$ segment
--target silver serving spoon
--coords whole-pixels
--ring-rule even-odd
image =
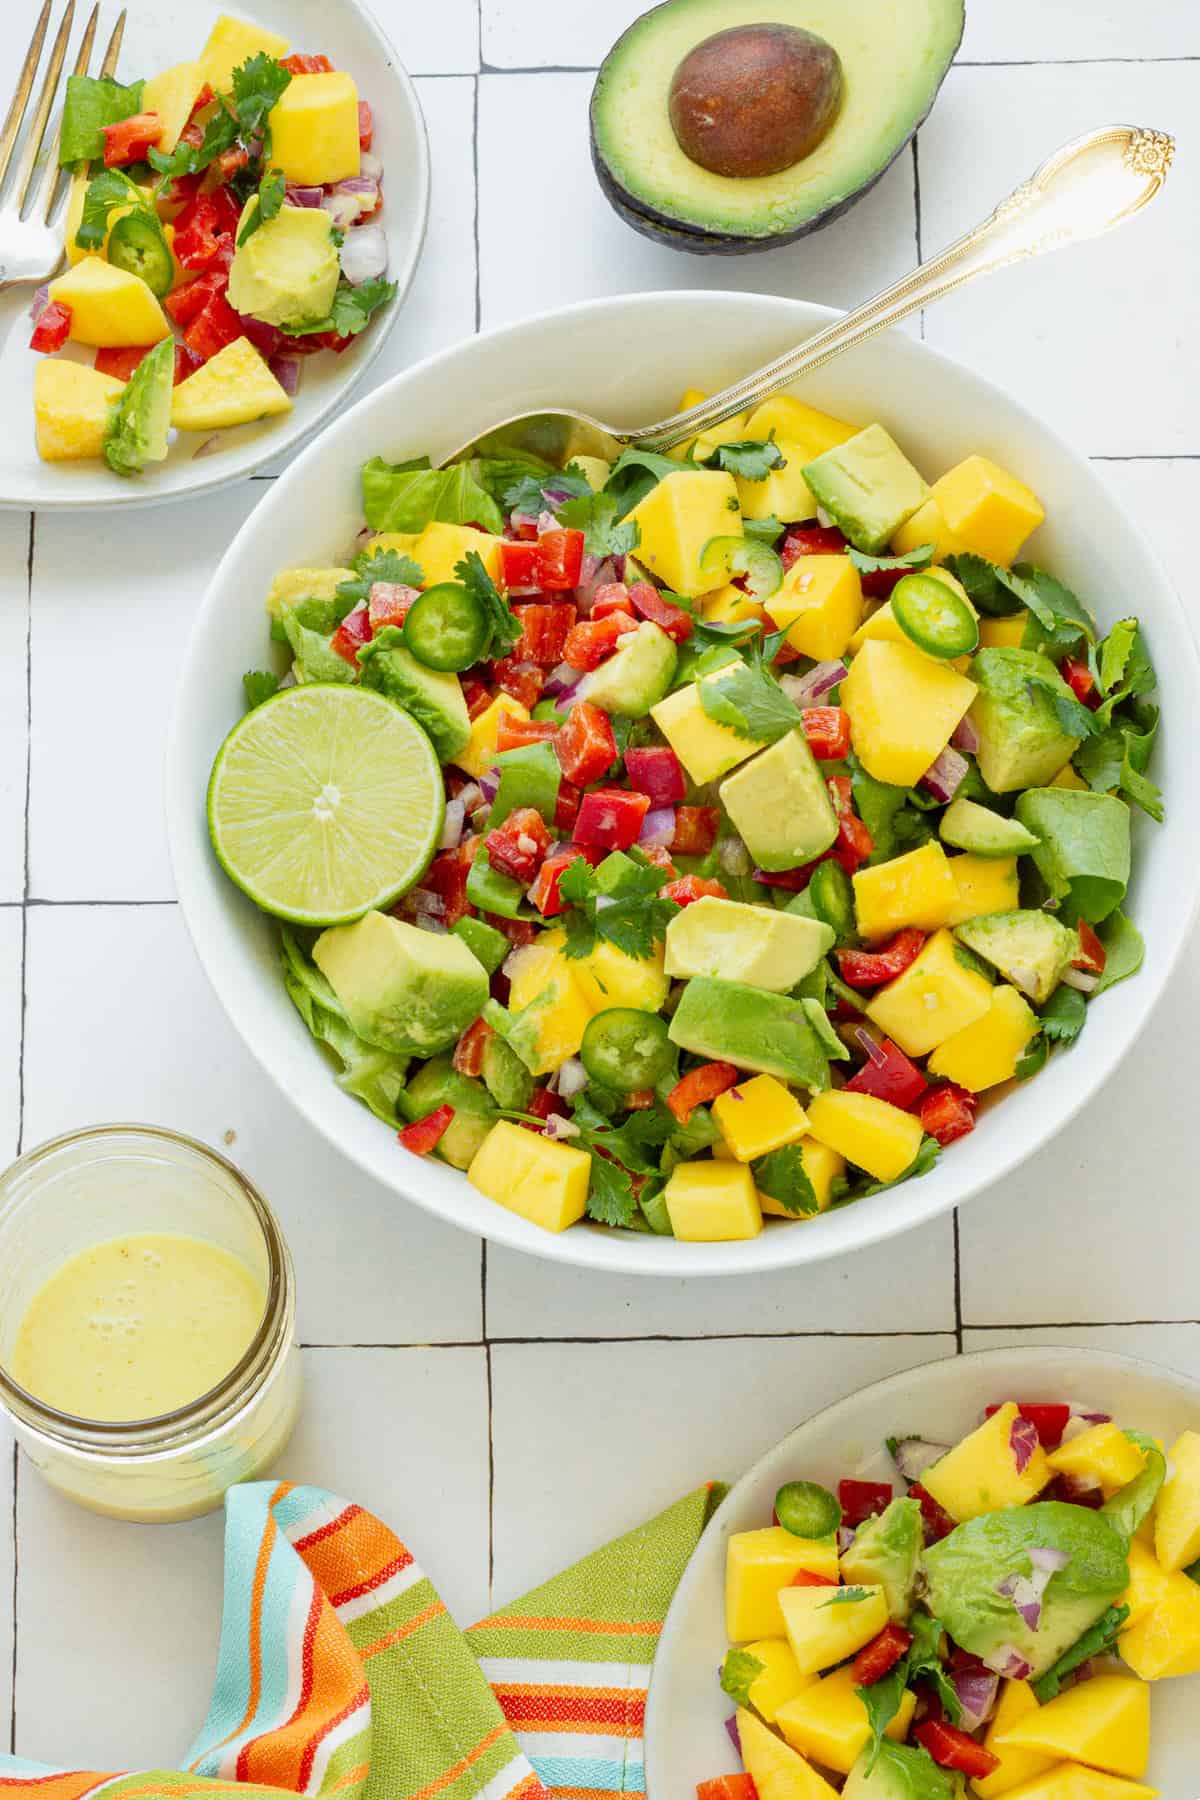
[[[837,356],[983,274],[1048,251],[1103,234],[1141,210],[1162,188],[1174,154],[1174,140],[1162,131],[1113,124],[1072,140],[1053,154],[969,233],[855,310],[839,318],[792,351],[690,408],[651,425],[622,429],[566,407],[521,414],[496,422],[443,459],[446,464],[470,454],[493,455],[530,450],[557,467],[582,454],[612,460],[630,446],[661,453],[702,433],[817,370]]]

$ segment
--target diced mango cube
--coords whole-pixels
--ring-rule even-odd
[[[934,563],[967,550],[967,545],[952,532],[936,499],[930,497],[898,528],[891,541],[891,551],[897,555],[906,555],[928,543],[934,544]]]
[[[1044,509],[1032,490],[994,462],[980,455],[971,455],[933,483],[932,493],[952,534],[971,551],[995,563],[1008,566],[1019,553],[1024,542],[1045,517]]]
[[[889,598],[878,606],[857,630],[850,642],[850,651],[855,654],[862,643],[874,639],[900,643],[912,643],[896,616]],[[947,570],[937,567],[930,567],[921,572],[929,578],[938,581],[951,590],[977,618],[976,611],[961,583]],[[962,673],[969,665],[970,657],[946,659],[945,665]]]
[[[1028,1682],[1019,1680],[1008,1680],[1003,1683],[995,1711],[984,1740],[986,1748],[999,1758],[1000,1766],[987,1777],[976,1777],[972,1788],[980,1800],[993,1800],[1044,1773],[1055,1765],[1056,1759],[1036,1752],[1000,1746],[997,1740],[1028,1714],[1038,1712],[1038,1702]]]
[[[749,1709],[739,1707],[736,1720],[743,1762],[758,1800],[837,1800],[837,1791],[794,1750],[778,1737]]]
[[[779,436],[775,440],[784,459],[784,466],[772,469],[762,481],[735,477],[743,519],[759,519],[773,516],[783,520],[798,520],[816,517],[816,506],[803,475],[803,467],[813,456],[800,445]]]
[[[719,1242],[754,1238],[762,1231],[762,1216],[752,1175],[747,1167],[737,1162],[691,1160],[676,1165],[662,1193],[674,1236],[684,1242]]]
[[[736,1644],[763,1637],[781,1637],[784,1625],[778,1597],[801,1573],[816,1575],[836,1584],[838,1576],[838,1556],[835,1537],[807,1540],[776,1526],[731,1534],[727,1544],[725,1600],[727,1637]]]
[[[870,641],[863,644],[841,686],[841,701],[850,716],[853,747],[869,773],[879,780],[904,787],[914,786],[947,744],[975,696],[976,684],[910,644]]]
[[[752,618],[761,621],[765,618],[765,608],[746,591],[732,584],[728,584],[700,598],[699,605],[701,613],[706,620],[716,623],[733,623]]]
[[[952,927],[978,916],[1019,909],[1020,900],[1017,857],[985,857],[967,853],[949,858],[949,868],[958,893],[958,902],[944,923]]]
[[[808,1109],[810,1129],[817,1139],[879,1181],[894,1181],[911,1165],[921,1145],[922,1129],[917,1117],[873,1096],[840,1089],[813,1096]]]
[[[646,958],[634,958],[611,943],[600,941],[588,955],[570,961],[574,976],[593,1013],[621,1006],[657,1013],[666,1000],[670,984],[664,970],[664,949],[660,942]]]
[[[790,1646],[783,1637],[769,1637],[746,1644],[746,1652],[762,1664],[762,1672],[756,1676],[749,1689],[749,1698],[756,1712],[769,1724],[774,1724],[779,1709],[817,1679],[813,1676],[800,1676]]]
[[[1107,1500],[1140,1473],[1145,1461],[1144,1453],[1115,1423],[1105,1422],[1093,1426],[1062,1444],[1051,1453],[1049,1461],[1054,1472],[1099,1481]]]
[[[491,704],[471,721],[471,734],[467,744],[454,758],[456,765],[477,779],[495,763],[500,714],[505,713],[518,720],[527,720],[530,716],[528,708],[508,694],[501,692]]]
[[[1087,791],[1089,784],[1080,777],[1069,761],[1051,780],[1049,786],[1079,791]]]
[[[799,1672],[805,1674],[827,1670],[858,1651],[882,1630],[889,1620],[883,1587],[873,1584],[840,1589],[805,1586],[784,1588],[777,1597]]]
[[[99,256],[85,256],[48,285],[49,299],[71,309],[70,340],[87,346],[121,348],[154,344],[169,334],[170,328],[159,302],[147,284],[138,275],[116,267]]]
[[[271,161],[291,182],[304,185],[325,185],[360,175],[358,91],[351,75],[342,70],[295,75],[267,116],[271,137]]]
[[[206,79],[200,61],[178,63],[146,81],[143,92],[141,110],[155,113],[161,122],[162,130],[156,146],[160,153],[169,154],[175,147]]]
[[[204,79],[218,92],[230,91],[233,70],[260,52],[273,59],[281,59],[288,49],[288,40],[256,24],[222,13],[213,26],[200,58]]]
[[[921,1474],[922,1485],[954,1520],[960,1523],[986,1512],[1022,1505],[1032,1500],[1050,1480],[1052,1472],[1040,1443],[1029,1445],[1025,1432],[1020,1432],[1018,1446],[1014,1446],[1012,1427],[1019,1417],[1017,1404],[1010,1401]]]
[[[488,574],[495,582],[500,576],[501,539],[468,525],[431,521],[417,536],[410,553],[420,566],[425,588],[457,580],[455,569],[471,550],[478,554]]]
[[[865,1009],[868,1017],[910,1056],[922,1056],[979,1019],[990,1009],[993,983],[963,956],[950,930],[940,930],[930,937],[913,963],[902,974],[878,990]]]
[[[1056,1764],[1044,1774],[1007,1791],[1008,1800],[1160,1800],[1157,1789],[1072,1762]]]
[[[416,545],[421,536],[421,532],[380,532],[371,536],[365,546],[365,554],[372,555],[381,551],[394,550],[399,554],[413,556]]]
[[[593,1010],[577,979],[574,964],[563,954],[564,937],[561,931],[546,932],[531,944],[514,953],[510,965],[510,1010],[519,1017],[530,1032],[529,1065],[534,1074],[550,1073],[578,1051]]]
[[[983,618],[980,622],[980,646],[984,648],[1021,648],[1029,618],[1028,612],[1023,608],[1016,613],[998,618]]]
[[[752,440],[767,439],[773,430],[776,438],[789,440],[803,451],[805,461],[810,461],[858,434],[862,427],[820,411],[789,395],[776,395],[762,403],[746,418],[744,436]]]
[[[1120,1634],[1118,1645],[1121,1656],[1133,1673],[1146,1681],[1200,1673],[1200,1586],[1182,1571],[1164,1572],[1152,1606],[1146,1609],[1137,1620]]]
[[[102,456],[104,436],[114,401],[120,394],[124,384],[87,366],[49,357],[41,357],[34,367],[34,407],[36,444],[39,456],[46,461],[79,460]]]
[[[679,689],[651,708],[651,716],[684,765],[693,782],[700,787],[719,778],[763,746],[760,741],[740,736],[729,727],[710,718],[703,708],[698,683],[692,682]]]
[[[770,597],[769,612],[778,627],[787,632],[788,642],[803,654],[820,661],[842,657],[864,613],[860,575],[847,555],[813,555],[799,556],[788,571],[779,590]]]
[[[1128,1630],[1138,1623],[1158,1602],[1168,1580],[1168,1574],[1158,1561],[1151,1547],[1135,1535],[1128,1546],[1129,1584],[1117,1603],[1129,1609],[1124,1629]]]
[[[537,1134],[503,1119],[493,1126],[474,1157],[467,1172],[469,1181],[490,1199],[547,1230],[558,1233],[585,1216],[591,1161],[589,1153]]]
[[[997,1740],[998,1744],[1086,1763],[1113,1774],[1136,1778],[1145,1773],[1149,1757],[1150,1723],[1149,1688],[1144,1682],[1119,1675],[1097,1674],[1009,1725]]]
[[[662,479],[629,515],[641,531],[637,560],[655,577],[673,591],[691,598],[711,590],[714,584],[714,570],[702,571],[699,561],[706,546],[714,537],[742,535],[741,513],[735,481],[731,474],[716,470],[682,469]]]
[[[760,1074],[728,1090],[713,1101],[712,1110],[724,1139],[740,1162],[747,1163],[801,1137],[808,1129],[807,1117],[800,1103],[784,1084],[772,1075]]]
[[[339,566],[300,566],[281,570],[274,576],[265,604],[268,615],[273,619],[278,619],[285,604],[308,598],[333,599],[340,584],[355,580],[354,570]]]
[[[673,459],[681,462],[689,459],[695,462],[703,462],[720,444],[742,440],[746,437],[747,413],[742,412],[719,424],[710,427],[699,437],[681,442],[666,453]],[[681,397],[677,411],[686,411],[699,404],[708,397],[706,392],[695,388],[688,388]]]
[[[1023,996],[1006,982],[993,988],[990,1010],[979,1019],[939,1045],[928,1058],[928,1073],[978,1093],[1013,1078],[1021,1054],[1040,1029],[1039,1021]]]
[[[790,1745],[806,1757],[839,1774],[848,1774],[872,1735],[865,1704],[856,1688],[852,1666],[846,1666],[803,1688],[797,1696],[782,1706],[775,1723]],[[907,1689],[902,1696],[900,1706],[886,1729],[885,1735],[898,1742],[905,1738],[915,1710],[916,1696]]]
[[[845,1172],[845,1160],[838,1152],[809,1135],[802,1140],[800,1146],[801,1165],[813,1189],[819,1213],[827,1210],[831,1204],[833,1185]],[[764,1214],[796,1221],[811,1215],[790,1213],[782,1203],[759,1190],[759,1202]],[[715,1157],[724,1146],[717,1146],[713,1152]]]
[[[256,348],[243,336],[226,345],[172,391],[171,423],[180,430],[200,431],[227,428],[290,411],[293,403]]]
[[[865,867],[852,876],[858,929],[865,938],[884,938],[907,926],[931,931],[950,923],[960,898],[949,861],[940,843],[932,840],[918,848],[886,862]]]
[[[81,221],[86,192],[91,178],[90,165],[86,165],[72,176],[68,192],[63,226],[64,246],[69,264],[79,263],[88,255],[106,255],[109,237],[116,222],[136,209],[133,203],[110,210],[104,241],[99,251],[83,249],[77,244],[76,239]],[[182,274],[177,274],[177,279],[190,278]],[[148,194],[147,205],[152,206],[152,200]],[[164,227],[164,236],[169,228]]]
[[[1200,1558],[1200,1433],[1189,1430],[1180,1435],[1170,1449],[1169,1460],[1172,1470],[1158,1497],[1155,1514],[1155,1552],[1160,1563],[1167,1571],[1184,1568]]]

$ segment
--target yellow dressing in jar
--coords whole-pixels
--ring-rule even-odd
[[[68,1258],[34,1295],[16,1333],[10,1364],[13,1375],[29,1394],[63,1413],[105,1422],[129,1422],[159,1417],[198,1399],[226,1378],[250,1348],[263,1315],[266,1297],[262,1284],[240,1259],[216,1244],[182,1234],[146,1232],[102,1240]]]

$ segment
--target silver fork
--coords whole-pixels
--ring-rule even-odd
[[[39,176],[38,167],[67,52],[74,21],[76,0],[70,0],[53,42],[38,97],[29,114],[30,102],[50,21],[53,0],[44,0],[0,135],[0,291],[21,283],[40,283],[54,274],[64,255],[61,227],[66,191],[58,161],[61,121],[51,134]],[[96,0],[88,20],[72,71],[75,75],[87,75],[97,29],[100,0]],[[102,77],[114,75],[127,15],[121,10],[99,70]],[[12,160],[25,127],[24,140],[12,182],[4,192]]]

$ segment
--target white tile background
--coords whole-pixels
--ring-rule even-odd
[[[342,1163],[285,1106],[233,1037],[196,966],[173,902],[158,795],[162,733],[193,606],[222,550],[262,490],[250,485],[126,524],[0,514],[0,1158],[69,1126],[119,1116],[168,1123],[231,1149],[280,1210],[298,1265],[309,1395],[302,1427],[285,1460],[292,1478],[329,1483],[386,1514],[407,1536],[464,1622],[708,1476],[733,1475],[814,1407],[905,1364],[1016,1338],[1124,1347],[1200,1373],[1193,1095],[1180,1045],[1193,1039],[1200,1000],[1200,953],[1192,954],[1133,1059],[1060,1141],[954,1219],[821,1269],[745,1283],[638,1283],[562,1270],[483,1246],[405,1206]],[[790,249],[750,259],[688,259],[632,236],[601,200],[587,159],[586,106],[594,65],[644,0],[373,0],[417,82],[431,137],[435,183],[431,233],[418,281],[374,379],[475,330],[595,293],[727,284],[850,304],[959,232],[1058,141],[1109,116],[1165,127],[1181,139],[1168,197],[1130,238],[1000,278],[929,314],[928,339],[991,373],[1097,458],[1191,596],[1200,471],[1199,177],[1200,5],[1187,0],[973,0],[961,57],[915,150],[840,224]],[[57,1500],[0,1441],[0,1740],[24,1755],[146,1767],[178,1757],[204,1711],[220,1608],[220,1520],[154,1530],[94,1519]],[[0,51],[0,93],[10,87],[13,30]]]

